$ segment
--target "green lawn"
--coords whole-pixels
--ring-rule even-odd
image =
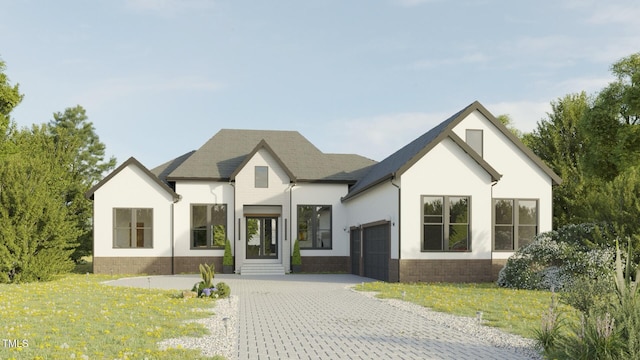
[[[72,274],[51,282],[14,285],[0,284],[0,339],[18,340],[22,345],[24,340],[28,346],[7,348],[0,340],[0,359],[37,359],[68,358],[151,359],[202,359],[199,351],[180,349],[160,351],[156,343],[163,339],[184,336],[196,336],[204,334],[206,330],[202,325],[184,322],[185,320],[206,317],[213,313],[214,301],[207,299],[183,299],[177,297],[178,291],[167,291],[107,286],[100,283],[113,277],[89,274],[85,275]]]
[[[356,286],[357,290],[380,292],[377,297],[402,299],[405,292],[404,300],[433,309],[437,311],[475,318],[477,311],[482,311],[485,324],[496,327],[508,332],[533,339],[534,330],[541,327],[541,317],[544,311],[548,309],[551,302],[551,293],[547,291],[538,291],[520,290],[500,288],[493,284],[465,284],[427,283],[407,284],[374,282]],[[572,308],[560,305],[560,309],[566,313],[570,318],[576,315]]]

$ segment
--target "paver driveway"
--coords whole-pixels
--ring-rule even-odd
[[[425,318],[349,289],[352,285],[371,280],[353,275],[308,275],[258,276],[216,275],[216,281],[224,281],[230,285],[233,294],[239,296],[239,311],[237,324],[238,344],[237,354],[239,359],[523,359],[527,358],[508,349],[494,347],[486,341],[463,334],[447,327],[429,322]],[[165,277],[142,278],[118,280],[118,285],[146,286],[181,289],[189,288],[198,280],[197,276]]]

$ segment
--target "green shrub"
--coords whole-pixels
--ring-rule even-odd
[[[299,241],[296,239],[293,250],[292,259],[292,265],[300,265],[302,264]]]
[[[504,287],[538,290],[543,289],[548,290],[553,289],[562,290],[570,286],[577,277],[584,276],[590,279],[606,278],[609,274],[613,260],[613,249],[600,247],[602,236],[598,226],[590,224],[569,225],[556,231],[542,233],[537,236],[534,242],[516,251],[513,256],[508,259],[506,264],[499,274],[498,285]],[[578,240],[581,235],[587,236],[587,240]]]
[[[570,285],[568,285],[560,295],[561,301],[583,313],[587,312],[591,309],[606,309],[614,299],[614,285],[611,276],[607,276],[600,278],[592,278],[584,275],[575,277]]]
[[[233,264],[233,257],[231,251],[231,245],[229,239],[227,238],[225,242],[224,254],[223,259],[223,265],[226,266],[232,266]]]
[[[631,242],[628,246],[629,252],[626,258],[626,265],[622,264],[622,255],[616,242],[615,273],[609,273],[610,281],[593,279],[586,277],[578,278],[569,289],[562,299],[581,311],[581,322],[571,327],[571,331],[545,343],[546,335],[538,332],[539,336],[538,343],[543,345],[545,354],[550,358],[567,359],[640,359],[640,301],[638,283],[640,276],[640,271],[637,272],[635,282],[631,276],[632,263]]]
[[[218,298],[226,298],[230,296],[231,291],[230,286],[223,282],[219,282],[216,286],[216,292],[218,296]]]

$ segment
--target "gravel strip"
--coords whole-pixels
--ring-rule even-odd
[[[386,299],[376,298],[377,292],[370,292],[358,291],[352,290],[374,299],[385,302],[392,306],[412,313],[422,317],[426,320],[455,330],[486,341],[494,347],[509,349],[528,358],[538,360],[543,359],[542,355],[535,349],[535,341],[517,335],[506,333],[496,328],[483,325],[474,318],[460,316],[434,311],[430,309],[413,303],[395,299]]]
[[[221,355],[228,359],[235,359],[237,355],[237,344],[238,336],[237,332],[238,300],[238,296],[230,296],[229,298],[217,300],[214,309],[213,307],[214,315],[203,319],[191,320],[193,322],[202,324],[209,330],[209,334],[199,337],[186,337],[167,339],[159,343],[160,349],[175,348],[195,349],[201,350],[204,356],[210,356]]]
[[[385,302],[394,307],[420,316],[431,322],[441,325],[483,340],[495,347],[509,349],[528,358],[538,360],[543,358],[535,348],[535,341],[515,335],[506,333],[495,328],[482,325],[477,319],[452,315],[434,311],[419,305],[395,299],[384,299],[376,298],[377,292],[368,292],[358,291],[351,289],[359,294]],[[161,349],[180,347],[184,348],[201,350],[204,356],[222,355],[228,359],[235,359],[237,355],[238,336],[237,332],[238,310],[238,296],[232,296],[228,299],[218,300],[214,309],[215,315],[202,319],[192,320],[194,322],[203,324],[209,330],[210,334],[200,337],[184,337],[164,340],[158,344]]]

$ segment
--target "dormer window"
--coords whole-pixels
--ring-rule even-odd
[[[268,188],[268,167],[266,166],[256,166],[255,169],[255,188]]]
[[[483,156],[483,130],[477,129],[466,129],[466,137],[465,142],[481,156]]]

